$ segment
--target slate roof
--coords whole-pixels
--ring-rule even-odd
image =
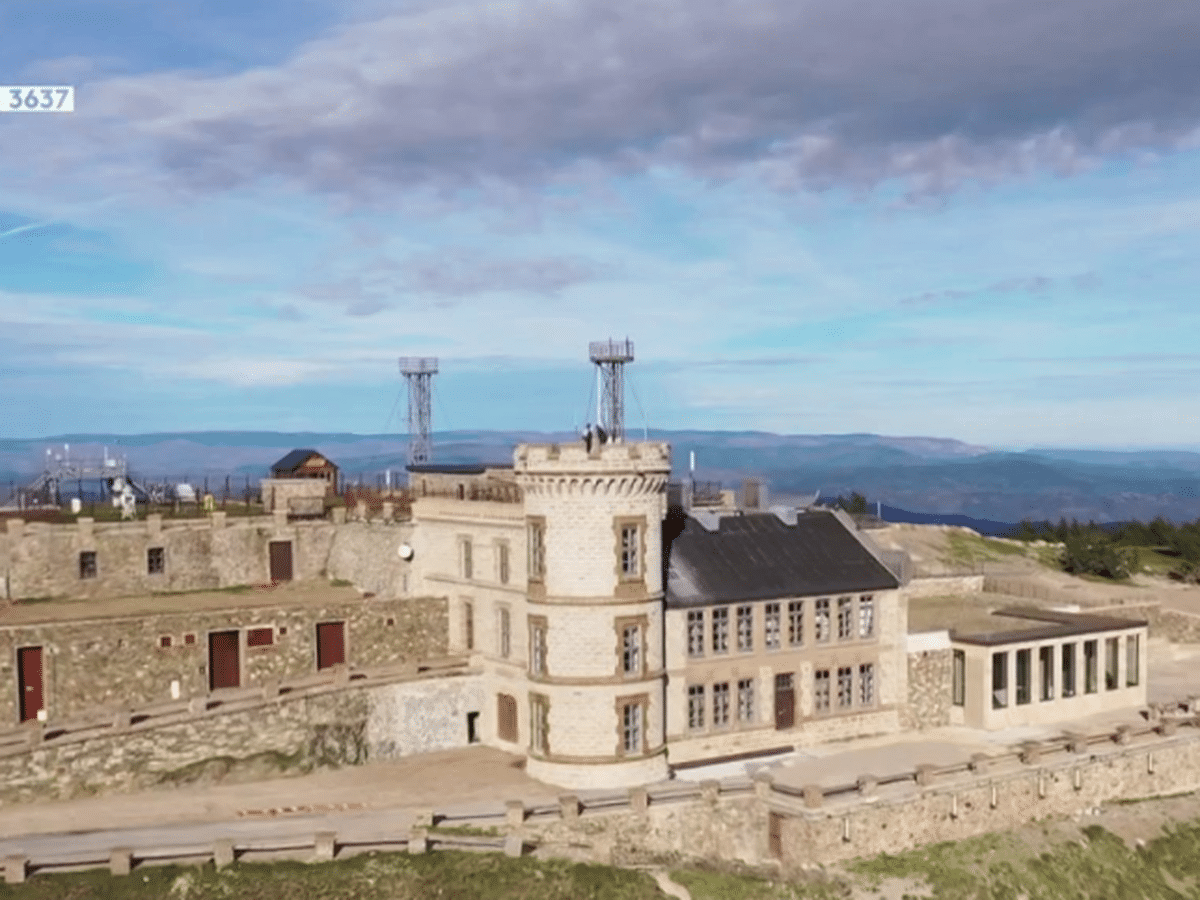
[[[314,449],[296,449],[291,451],[271,466],[272,473],[291,473],[295,471],[309,458],[314,455],[325,456]]]
[[[960,633],[958,629],[951,628],[950,635],[952,641],[977,645],[991,646],[1082,635],[1147,626],[1147,620],[1042,609],[1034,607],[1010,607],[994,611],[996,627],[990,630],[972,629],[973,633]],[[1033,625],[1030,620],[1046,624]]]
[[[710,531],[697,519],[689,516],[681,523],[664,529],[667,604],[672,608],[729,602],[896,589],[900,582],[828,511],[800,511],[794,525],[785,524],[775,513],[722,516],[715,530]]]

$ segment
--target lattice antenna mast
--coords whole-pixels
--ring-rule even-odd
[[[422,464],[430,462],[432,457],[432,376],[438,372],[438,358],[401,357],[399,361],[400,371],[407,381],[409,398],[408,402],[409,464]]]
[[[609,340],[589,343],[590,360],[597,365],[601,382],[599,402],[599,424],[612,442],[619,443],[624,440],[624,365],[635,359],[632,341],[617,341]]]

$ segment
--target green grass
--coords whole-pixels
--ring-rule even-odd
[[[1151,574],[1165,575],[1180,565],[1181,561],[1178,557],[1174,557],[1163,554],[1149,547],[1140,546],[1135,548],[1138,554],[1138,561],[1140,570],[1149,570]]]
[[[130,876],[113,878],[105,870],[31,877],[24,885],[0,885],[0,900],[248,900],[418,900],[616,900],[664,900],[650,875],[605,866],[578,864],[557,860],[512,859],[496,853],[438,851],[422,855],[392,854],[367,854],[326,864],[282,863],[239,863],[218,872],[212,867],[137,867]]]
[[[971,565],[1013,556],[1024,556],[1028,550],[1023,546],[1011,544],[1007,542],[960,532],[952,531],[947,534],[948,551],[944,559],[946,563],[958,565]]]
[[[1042,845],[1040,855],[1010,833],[939,844],[894,856],[886,854],[850,864],[847,869],[876,883],[884,877],[915,878],[931,886],[935,898],[978,900],[1025,895],[1030,900],[1056,900],[1076,897],[1153,900],[1200,896],[1200,881],[1195,860],[1200,857],[1200,823],[1179,825],[1135,851],[1098,824],[1085,827],[1085,847],[1075,842]]]
[[[353,582],[348,580],[342,579],[335,579],[330,582],[332,587],[353,587]]]
[[[843,900],[852,896],[852,889],[847,881],[818,874],[805,879],[802,883],[791,882],[745,874],[694,869],[680,869],[669,872],[671,880],[686,888],[694,900]]]

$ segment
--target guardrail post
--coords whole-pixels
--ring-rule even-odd
[[[759,769],[752,777],[754,784],[756,796],[761,799],[767,799],[770,795],[774,780],[773,774],[768,769]]]
[[[1073,789],[1077,791],[1082,789],[1082,771],[1080,767],[1077,766],[1072,769],[1072,781]]]
[[[1041,748],[1039,744],[1031,741],[1023,744],[1020,754],[1020,759],[1023,764],[1028,765],[1035,765],[1041,760]]]
[[[870,797],[875,795],[878,785],[878,778],[870,774],[860,776],[857,780],[857,785],[860,796],[865,797]]]
[[[331,508],[330,513],[333,524],[338,525],[342,525],[346,523],[346,508],[343,506],[339,506]]]
[[[413,827],[431,828],[434,823],[434,813],[432,809],[421,809],[415,812],[412,823]]]
[[[803,794],[805,805],[810,808],[816,808],[822,806],[824,801],[824,793],[822,788],[818,785],[809,784],[804,786],[803,790]]]
[[[971,756],[969,766],[970,770],[979,774],[985,773],[988,769],[991,757],[987,754],[983,753],[976,753]]]
[[[566,821],[570,821],[577,820],[579,816],[579,801],[577,796],[572,794],[559,795],[560,814],[562,819]]]
[[[1160,735],[1166,737],[1174,735],[1177,731],[1178,727],[1178,721],[1174,719],[1164,719],[1155,727]]]
[[[523,800],[511,800],[506,802],[506,824],[511,827],[519,827],[524,823],[525,813],[525,806]]]
[[[505,837],[504,844],[504,852],[507,857],[521,857],[523,850],[523,841],[520,834],[510,834]]]
[[[25,855],[13,855],[5,858],[4,866],[5,870],[5,882],[8,884],[18,884],[26,882],[28,859]]]
[[[408,844],[408,854],[421,854],[427,852],[428,831],[424,828],[411,828]]]
[[[1079,732],[1068,732],[1066,736],[1068,740],[1068,750],[1072,753],[1081,754],[1087,751],[1088,747],[1088,742],[1087,735]]]
[[[340,686],[344,686],[350,684],[350,669],[348,664],[344,663],[336,667],[333,674],[333,680],[335,685]]]
[[[123,707],[114,711],[111,723],[113,729],[118,731],[128,729],[132,723],[132,710],[127,707]]]
[[[39,746],[44,742],[45,736],[45,724],[39,721],[34,720],[26,726],[28,729],[28,742],[31,747],[35,748]]]
[[[323,861],[330,861],[334,859],[336,854],[336,833],[332,832],[317,832],[314,838],[314,855],[316,860]]]
[[[1128,744],[1131,739],[1131,734],[1132,728],[1128,725],[1121,725],[1117,727],[1114,737],[1114,740],[1117,744],[1124,745]]]
[[[383,504],[383,513],[382,515],[383,521],[389,523],[393,521],[395,505],[393,501],[385,501]]]
[[[269,679],[262,684],[262,698],[265,700],[271,700],[280,696],[281,690],[281,682],[277,679]]]
[[[132,850],[129,848],[116,848],[110,851],[110,874],[114,876],[124,876],[129,875],[132,869]]]
[[[929,786],[933,781],[938,767],[931,764],[921,764],[916,767],[916,784],[923,786]]]
[[[648,790],[644,787],[629,788],[629,802],[632,810],[636,813],[641,814],[645,814],[648,809],[649,799]]]
[[[207,695],[189,697],[188,705],[188,713],[193,716],[202,714],[206,712],[208,707],[208,699]]]
[[[720,792],[720,781],[709,779],[701,782],[701,796],[704,801],[710,803],[716,803]]]
[[[222,869],[233,863],[235,859],[234,842],[229,839],[221,839],[214,842],[213,849],[214,864],[217,869]]]

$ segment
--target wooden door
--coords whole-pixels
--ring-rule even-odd
[[[317,624],[317,667],[319,671],[345,662],[345,643],[344,622],[331,622]]]
[[[780,730],[791,728],[794,724],[795,696],[792,672],[775,675],[775,729]]]
[[[235,688],[240,686],[240,643],[238,630],[209,633],[209,675],[210,689]]]
[[[269,545],[270,578],[272,582],[288,581],[293,579],[292,541],[272,541]]]
[[[517,742],[517,708],[515,698],[509,695],[497,694],[497,719],[498,737],[502,740],[513,742]]]
[[[42,646],[19,648],[18,653],[18,688],[20,692],[19,702],[21,722],[36,719],[38,712],[43,709],[44,703],[42,662]]]

